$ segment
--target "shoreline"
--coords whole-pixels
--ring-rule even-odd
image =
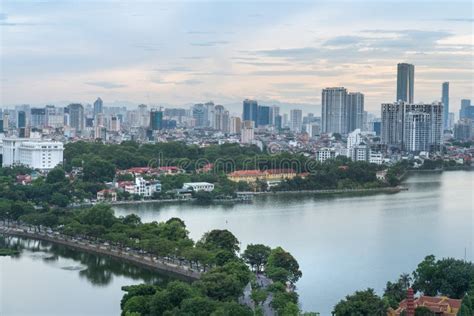
[[[167,273],[175,275],[175,276],[192,280],[196,280],[200,278],[201,273],[190,269],[186,266],[167,263],[162,259],[155,260],[149,256],[139,255],[124,251],[118,251],[109,247],[84,243],[72,239],[60,239],[49,235],[45,233],[31,232],[21,228],[7,227],[0,225],[0,234],[23,238],[45,241],[65,246],[79,251],[83,251],[94,254],[107,256],[139,266],[157,271],[161,273]]]
[[[246,194],[251,196],[250,200],[236,198],[232,199],[218,199],[210,201],[208,204],[223,204],[252,203],[254,196],[263,195],[261,196],[276,195],[296,195],[303,194],[326,195],[350,194],[377,193],[398,193],[409,189],[401,184],[394,187],[363,188],[353,189],[335,189],[313,190],[276,191],[256,192],[235,192],[238,194]],[[122,201],[111,202],[81,203],[83,204],[69,206],[69,208],[76,208],[89,207],[99,203],[112,206],[151,204],[166,204],[197,203],[197,198],[189,198],[187,199],[174,199],[152,200],[144,200]],[[473,171],[474,167],[463,167],[465,168],[441,169],[408,169],[399,177],[402,182],[407,178],[408,178],[410,173],[427,173],[431,172],[438,173],[454,171]]]

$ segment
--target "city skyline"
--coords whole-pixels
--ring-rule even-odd
[[[396,101],[396,64],[405,62],[416,65],[414,102],[430,102],[441,99],[441,83],[450,81],[450,111],[458,113],[461,99],[474,99],[472,92],[472,17],[465,14],[472,11],[471,3],[463,0],[455,5],[448,1],[423,2],[370,2],[344,3],[345,10],[341,10],[341,2],[312,4],[224,3],[140,3],[132,7],[126,2],[55,2],[32,3],[5,1],[0,11],[0,27],[2,34],[1,107],[23,104],[37,105],[75,103],[92,103],[100,96],[106,104],[140,104],[180,106],[212,100],[227,107],[234,112],[239,112],[244,98],[256,99],[262,105],[283,105],[285,112],[296,107],[315,114],[320,111],[322,89],[333,86],[343,86],[352,91],[359,91],[365,95],[365,110],[379,114],[380,104]]]

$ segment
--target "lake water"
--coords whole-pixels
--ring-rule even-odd
[[[394,194],[381,194],[361,196],[325,197],[280,195],[259,197],[252,204],[218,205],[209,206],[186,204],[147,204],[116,207],[116,215],[137,214],[145,221],[163,221],[173,217],[180,217],[185,221],[192,238],[197,240],[207,231],[217,228],[231,230],[242,243],[242,249],[249,243],[263,243],[273,247],[281,246],[292,253],[299,262],[304,275],[297,285],[303,309],[310,311],[319,311],[323,315],[329,315],[333,307],[340,299],[356,290],[371,287],[381,294],[387,281],[396,279],[400,273],[413,271],[418,263],[427,255],[473,259],[474,222],[474,172],[455,171],[442,173],[419,173],[410,175],[405,184],[410,190]],[[0,315],[118,315],[122,285],[138,283],[142,281],[163,282],[162,278],[148,271],[113,261],[112,266],[119,264],[123,269],[110,269],[110,265],[100,265],[101,261],[112,260],[89,255],[92,259],[84,263],[71,256],[56,255],[57,261],[40,259],[30,250],[25,250],[19,258],[0,258]],[[108,282],[94,282],[95,278],[87,277],[91,268],[100,279]],[[84,266],[82,270],[74,270],[77,265]],[[79,254],[72,250],[63,251],[69,253]],[[43,254],[50,254],[52,250],[45,250]],[[136,271],[131,274],[122,271]]]

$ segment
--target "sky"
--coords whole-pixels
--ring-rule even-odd
[[[229,107],[236,112],[240,111],[243,98],[254,98],[264,105],[276,104],[318,113],[322,88],[336,86],[365,93],[365,109],[378,115],[381,103],[395,101],[397,63],[406,62],[415,64],[415,102],[431,102],[440,99],[442,81],[450,81],[450,109],[457,113],[461,98],[474,99],[473,6],[472,1],[356,1],[218,1],[122,1],[90,0],[74,1],[70,0],[50,1],[0,0],[0,108],[20,104],[42,105],[74,102],[91,103],[100,95],[105,104],[128,105],[143,103],[152,105],[181,106],[210,100]]]

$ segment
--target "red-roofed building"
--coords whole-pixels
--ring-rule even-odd
[[[412,298],[408,297],[401,302],[396,310],[390,309],[388,311],[387,316],[399,316],[404,314],[408,315],[411,309],[413,308],[416,310],[417,307],[426,307],[437,316],[456,316],[461,306],[462,300],[458,299],[452,299],[444,296],[434,297],[426,296],[422,296],[418,298]],[[413,307],[411,307],[412,303]]]

